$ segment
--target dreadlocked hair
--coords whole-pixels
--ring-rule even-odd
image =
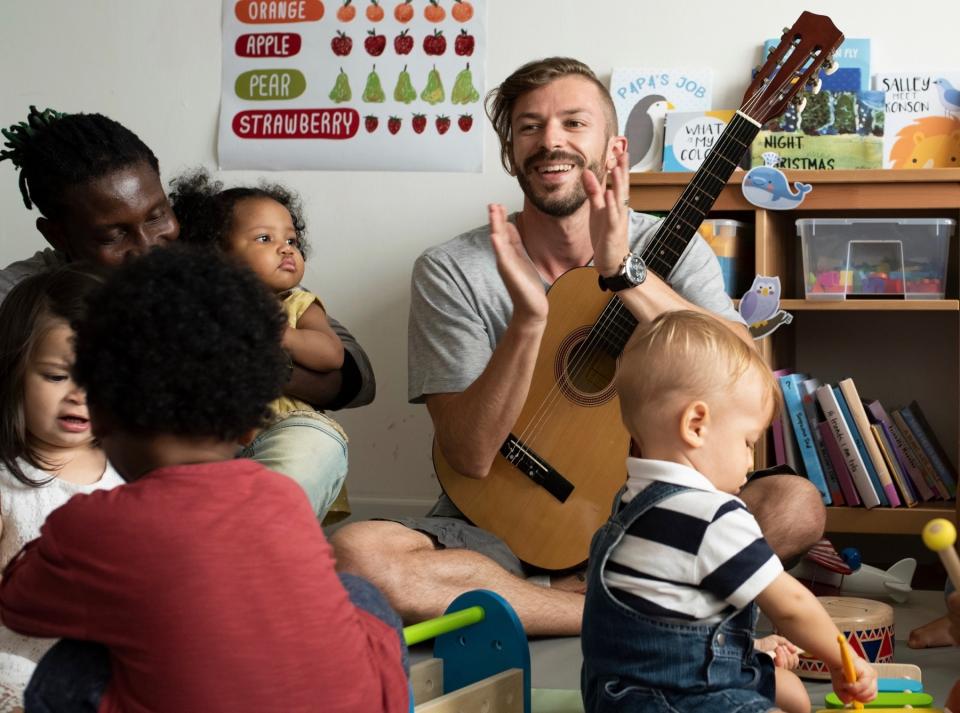
[[[235,207],[242,200],[253,198],[266,198],[276,201],[289,212],[298,241],[298,246],[305,260],[308,252],[305,236],[306,229],[299,196],[279,184],[262,183],[257,187],[237,187],[224,189],[222,181],[213,180],[207,171],[201,168],[184,174],[171,181],[170,201],[180,226],[179,242],[228,252],[230,235]]]
[[[119,123],[101,114],[65,114],[49,109],[42,111],[31,105],[26,122],[20,122],[0,131],[7,140],[4,145],[8,149],[0,151],[0,161],[9,160],[20,171],[19,185],[24,204],[28,210],[35,205],[46,218],[60,219],[65,211],[63,197],[66,189],[103,176],[116,170],[145,162],[159,174],[159,164],[155,155],[137,135]]]

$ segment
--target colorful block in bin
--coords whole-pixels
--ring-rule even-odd
[[[739,298],[748,287],[753,275],[752,255],[747,248],[747,237],[751,231],[749,226],[739,221],[727,219],[706,219],[701,225],[699,232],[718,258],[724,283],[724,290],[731,298]]]

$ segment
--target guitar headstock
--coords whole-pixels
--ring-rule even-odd
[[[833,64],[831,56],[845,38],[829,17],[804,11],[794,24],[783,35],[779,44],[769,55],[745,93],[740,111],[754,120],[760,125],[784,113],[791,99],[816,78],[818,70],[827,62]]]

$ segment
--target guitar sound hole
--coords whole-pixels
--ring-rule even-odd
[[[590,328],[585,326],[570,334],[562,343],[557,351],[557,359],[555,363],[555,375],[561,389],[567,398],[575,403],[585,406],[601,405],[614,397],[613,379],[617,368],[618,359],[595,340],[589,338]]]

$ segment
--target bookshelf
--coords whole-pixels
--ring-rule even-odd
[[[960,274],[960,172],[960,168],[911,170],[785,171],[790,182],[810,183],[814,188],[797,211],[771,211],[755,207],[744,199],[740,185],[744,172],[736,171],[716,202],[710,217],[732,218],[754,226],[753,250],[739,259],[753,262],[756,274],[779,275],[782,288],[781,308],[793,314],[793,321],[759,344],[764,358],[774,368],[792,368],[832,383],[852,375],[862,396],[880,399],[888,408],[903,405],[917,398],[954,465],[960,465]],[[953,218],[958,224],[949,247],[945,300],[886,300],[809,301],[804,299],[801,245],[794,226],[797,218],[864,217]],[[948,517],[957,522],[956,502],[922,503],[913,508],[827,507],[827,533],[918,534],[931,517]],[[693,173],[647,173],[631,175],[630,206],[637,211],[669,212]],[[772,448],[769,438],[758,447],[757,464],[768,464]]]

